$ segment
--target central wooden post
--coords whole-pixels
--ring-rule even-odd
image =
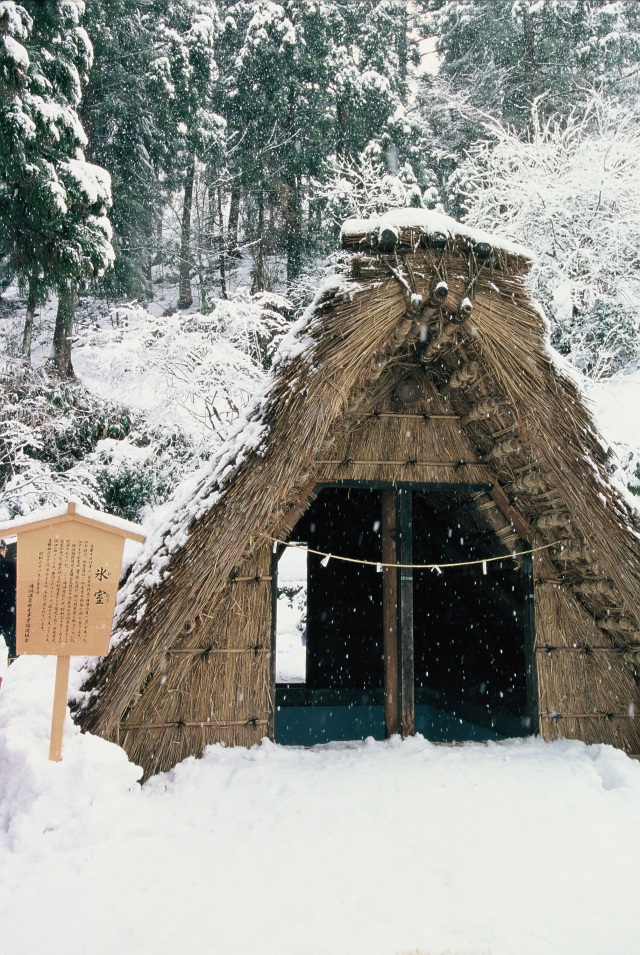
[[[398,569],[398,634],[400,731],[403,738],[413,734],[415,730],[414,686],[413,596],[413,570],[406,566]],[[409,566],[412,562],[412,491],[408,489],[398,489],[397,494],[397,542],[398,564]]]
[[[398,733],[400,729],[400,716],[398,694],[399,687],[398,666],[398,574],[395,567],[383,567],[383,619],[384,641],[384,691],[385,734],[387,738]],[[382,547],[382,563],[397,565],[397,514],[396,491],[390,488],[381,490],[382,516],[381,525]]]
[[[413,574],[410,567],[384,567],[383,572],[383,614],[385,681],[385,729],[387,737],[400,732],[403,738],[415,732],[414,694],[413,588]],[[382,560],[384,564],[412,564],[412,508],[411,489],[383,489],[382,494]]]

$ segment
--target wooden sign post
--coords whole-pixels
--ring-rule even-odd
[[[146,538],[139,525],[107,515],[70,501],[66,508],[1,524],[0,531],[18,535],[17,564],[16,647],[18,655],[56,655],[57,662],[49,759],[59,761],[62,757],[62,745],[71,655],[106,655],[108,651],[125,538],[143,542]]]

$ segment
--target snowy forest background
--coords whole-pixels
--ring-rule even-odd
[[[92,505],[136,521],[167,499],[178,480],[211,457],[240,409],[266,376],[278,338],[310,300],[335,252],[340,221],[405,205],[436,209],[532,248],[537,257],[531,286],[550,321],[552,342],[582,376],[592,395],[603,385],[621,415],[637,420],[640,346],[640,3],[597,0],[281,0],[22,0],[1,0],[0,16],[0,517],[10,518],[75,495]],[[618,446],[624,479],[633,493],[640,491],[640,433]]]

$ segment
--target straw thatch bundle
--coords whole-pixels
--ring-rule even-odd
[[[323,482],[346,480],[492,485],[479,503],[506,554],[518,537],[534,549],[539,729],[544,738],[563,736],[610,743],[640,754],[640,731],[636,723],[640,569],[637,519],[608,478],[608,458],[577,387],[556,365],[547,346],[544,320],[527,296],[525,280],[530,264],[521,248],[495,248],[487,238],[441,217],[410,211],[378,223],[354,222],[342,233],[345,250],[337,270],[285,346],[269,390],[248,415],[244,433],[226,447],[217,463],[175,510],[174,524],[132,573],[122,601],[115,648],[88,679],[86,701],[76,716],[83,727],[120,743],[149,776],[214,742],[248,745],[273,732],[274,686],[272,643],[272,542],[289,534]]]

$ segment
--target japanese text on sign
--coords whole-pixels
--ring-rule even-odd
[[[68,653],[85,654],[106,653],[116,597],[123,545],[123,539],[98,530],[90,533],[83,526],[66,525],[57,532],[44,528],[24,532],[25,547],[22,552],[27,557],[18,560],[18,589],[22,598],[18,600],[18,622],[17,633],[20,653]]]

